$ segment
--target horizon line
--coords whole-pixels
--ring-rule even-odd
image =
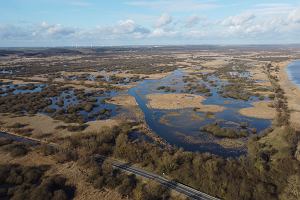
[[[300,45],[300,43],[268,43],[264,44],[260,43],[246,43],[242,44],[166,44],[160,45],[156,44],[134,45],[135,44],[129,45],[72,45],[52,46],[0,46],[0,49],[11,48],[96,48],[115,47],[174,47],[193,46],[283,46],[296,45],[296,46]]]

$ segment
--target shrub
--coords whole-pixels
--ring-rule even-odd
[[[41,145],[40,149],[42,153],[44,156],[53,155],[57,152],[57,148],[56,150],[55,147],[45,144],[44,144],[42,145]]]
[[[260,97],[259,95],[259,100],[264,100],[265,98],[262,94]]]
[[[14,141],[12,139],[8,138],[1,137],[0,140],[0,146],[2,146],[7,145],[12,143]]]
[[[24,128],[20,129],[15,129],[14,132],[20,134],[21,135],[28,136],[32,135],[32,131],[35,129],[29,128]]]
[[[275,98],[275,94],[269,94],[268,97],[270,99],[274,99]]]
[[[135,175],[128,175],[130,176],[126,176],[122,181],[121,185],[117,188],[118,192],[124,196],[128,196],[132,194],[133,189],[136,187],[137,181]]]
[[[86,124],[82,124],[84,125],[72,126],[67,126],[67,130],[73,132],[75,132],[82,131],[88,127],[88,125]]]
[[[1,198],[6,199],[37,199],[35,200],[44,199],[70,199],[74,197],[75,188],[66,184],[66,178],[59,176],[49,177],[45,177],[44,173],[50,168],[47,166],[42,166],[34,167],[30,166],[14,165],[0,165],[0,194]]]
[[[74,187],[66,185],[66,178],[59,176],[54,176],[52,177],[48,177],[42,181],[42,183],[31,193],[30,197],[35,200],[44,199],[48,200],[53,199],[69,199],[73,198],[75,189]]]
[[[10,128],[22,128],[28,125],[29,124],[15,123],[7,127]]]
[[[55,154],[55,156],[56,160],[60,163],[63,163],[76,160],[78,159],[78,155],[76,151],[72,150],[61,150],[59,151]]]
[[[212,134],[218,137],[224,137],[233,138],[246,137],[248,134],[249,133],[245,130],[238,131],[233,128],[222,128],[217,124],[209,124],[201,128],[201,130]]]
[[[28,147],[26,145],[19,143],[13,143],[6,145],[2,148],[6,151],[9,152],[11,156],[16,157],[25,156],[29,151]]]

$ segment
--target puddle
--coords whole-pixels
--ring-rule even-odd
[[[16,84],[6,83],[2,83],[1,85],[0,92],[0,96],[15,95],[19,94],[34,93],[41,92],[44,87],[46,87],[46,84]]]
[[[106,103],[105,100],[117,95],[118,93],[114,91],[106,92],[97,92],[89,94],[90,93],[84,93],[88,95],[83,98],[78,98],[78,97],[73,90],[68,90],[63,92],[58,96],[50,98],[51,104],[48,108],[54,110],[51,112],[58,112],[59,110],[68,111],[68,109],[76,109],[76,115],[80,116],[85,122],[99,120],[107,119],[117,115],[118,107],[117,105]]]

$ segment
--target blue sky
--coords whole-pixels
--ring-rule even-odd
[[[277,1],[255,0],[229,0],[225,1],[209,0],[203,1],[195,0],[97,0],[11,0],[2,2],[0,8],[0,46],[59,46],[92,45],[97,46],[124,45],[167,45],[190,44],[257,44],[300,43],[300,1],[296,0]]]

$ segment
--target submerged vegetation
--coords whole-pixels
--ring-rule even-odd
[[[236,130],[235,128],[222,128],[216,123],[214,124],[210,124],[205,126],[201,128],[201,130],[212,134],[218,137],[236,138],[244,137],[248,136],[248,131],[244,129],[240,130]]]
[[[105,100],[110,94],[101,90],[96,91],[92,92],[88,92],[82,89],[76,89],[69,87],[61,86],[56,84],[52,84],[44,87],[40,92],[34,92],[14,94],[12,93],[10,94],[6,93],[6,95],[0,97],[0,113],[29,114],[45,113],[51,116],[55,119],[61,120],[70,123],[83,123],[92,119],[105,119],[111,117],[112,111],[109,107],[105,102]]]

